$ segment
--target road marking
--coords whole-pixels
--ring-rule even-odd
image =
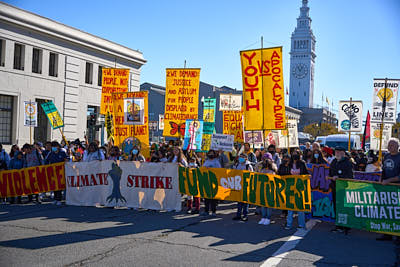
[[[277,266],[281,261],[283,259],[288,255],[290,251],[296,247],[296,246],[307,234],[315,225],[317,221],[313,219],[310,219],[306,224],[306,226],[307,230],[297,230],[276,252],[261,265],[261,267],[266,267]]]

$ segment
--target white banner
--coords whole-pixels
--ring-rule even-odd
[[[233,150],[234,142],[234,135],[218,134],[213,134],[211,140],[211,144],[210,149],[215,150],[219,150],[231,152]]]
[[[396,123],[397,109],[397,101],[399,84],[400,80],[393,80],[387,79],[386,96],[386,107],[384,117],[384,122],[394,124]],[[371,120],[373,122],[381,122],[382,118],[382,104],[384,99],[385,93],[385,79],[374,79],[374,88],[372,109]]]
[[[360,132],[363,130],[362,127],[362,101],[339,101],[339,119],[338,123],[339,131],[349,132]]]
[[[24,126],[37,127],[37,103],[35,102],[28,101],[24,101]]]
[[[380,133],[380,123],[376,123],[372,122],[370,124],[370,150],[379,151]],[[387,149],[388,142],[391,137],[392,133],[392,125],[390,124],[384,124],[383,132],[382,137],[382,150],[387,150],[388,148]]]
[[[181,196],[178,185],[178,165],[174,163],[144,163],[128,161],[120,161],[118,166],[115,161],[105,161],[79,162],[65,164],[66,189],[66,202],[68,205],[87,206],[94,206],[99,205],[151,209],[156,210],[181,211]]]
[[[219,111],[241,111],[242,105],[242,95],[234,94],[220,94],[220,100],[219,107]]]

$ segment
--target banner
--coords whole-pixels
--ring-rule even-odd
[[[203,167],[195,169],[186,168],[179,166],[179,189],[181,193],[204,198],[242,202],[267,207],[280,209],[309,212],[311,209],[311,197],[310,180],[308,175],[294,176],[283,176],[245,171],[232,169],[214,168],[207,168]]]
[[[159,130],[164,130],[164,116],[163,114],[159,114],[159,119],[158,126]]]
[[[329,165],[323,164],[307,164],[307,168],[311,176],[310,183],[311,181],[312,203],[312,209],[311,214],[307,216],[329,222],[335,222],[336,215],[334,208],[332,189],[332,180],[328,180],[325,178],[329,176]]]
[[[135,208],[140,208],[158,210],[169,210],[181,211],[181,196],[178,189],[178,171],[177,164],[171,163],[145,163],[120,161],[118,165],[115,161],[95,161],[89,162],[66,163],[66,181],[67,185],[66,202],[68,205],[89,206],[101,205],[110,206],[121,206]]]
[[[206,122],[215,122],[215,117],[216,103],[216,99],[214,98],[205,98],[203,104],[203,121]]]
[[[243,111],[241,110],[239,111],[223,111],[223,134],[235,135],[234,136],[235,142],[244,142],[243,123]]]
[[[339,101],[339,119],[338,123],[339,131],[349,132],[361,132],[362,130],[362,124],[363,120],[362,119],[362,101],[355,101],[351,100],[353,101]]]
[[[125,98],[124,101],[124,124],[127,125],[143,125],[144,123],[145,112],[144,109],[144,98]]]
[[[148,91],[141,91],[137,92],[112,93],[113,110],[114,136],[114,145],[121,147],[122,155],[126,160],[131,153],[132,150],[135,145],[139,147],[142,154],[145,158],[149,158],[149,140],[148,117]],[[140,98],[144,99],[144,125],[125,125],[124,99],[132,99],[135,98]]]
[[[379,151],[380,135],[380,123],[371,122],[370,125],[370,150]],[[384,124],[382,135],[382,150],[387,150],[388,148],[388,142],[392,135],[392,124]]]
[[[244,134],[244,141],[245,143],[256,144],[262,144],[264,143],[263,136],[263,131],[245,131]]]
[[[375,183],[336,179],[336,209],[337,214],[336,225],[376,232],[396,235],[400,235],[400,185],[384,185]]]
[[[242,109],[242,95],[236,94],[220,94],[219,111],[241,111]]]
[[[358,180],[371,181],[379,182],[381,178],[381,172],[370,172],[354,171],[354,180]]]
[[[183,147],[184,150],[200,150],[201,148],[202,143],[203,127],[203,121],[195,120],[187,120],[186,122],[185,129],[185,133]]]
[[[107,112],[113,113],[112,93],[118,93],[127,92],[128,90],[129,73],[129,69],[106,68],[102,68],[102,90],[100,106],[100,114],[107,115]]]
[[[397,101],[399,84],[400,80],[387,79],[386,96],[386,105],[384,117],[384,123],[396,124],[397,108]],[[383,111],[382,108],[382,104],[385,97],[385,79],[374,79],[374,89],[373,98],[372,111],[371,122],[382,122],[382,115]]]
[[[65,190],[64,162],[54,164],[32,167],[15,170],[10,170],[0,171],[0,197],[3,198],[34,194],[52,191]]]
[[[234,137],[233,135],[217,134],[213,134],[212,136],[210,149],[218,151],[219,150],[230,152],[232,152],[234,145]]]
[[[282,47],[269,48],[243,51],[240,52],[241,58],[243,85],[244,126],[245,130],[286,129],[285,123],[286,117],[284,99],[283,73],[282,62]]]
[[[183,137],[185,133],[185,124],[186,120],[198,120],[198,113],[200,73],[200,69],[166,69],[166,88],[165,107],[164,118],[165,122],[163,136],[178,137]]]
[[[52,101],[47,101],[49,102],[42,103],[41,106],[47,117],[51,125],[52,129],[57,129],[64,126],[63,120],[59,112],[56,107]]]
[[[35,127],[37,127],[37,103],[35,102],[28,101],[24,101],[24,126]]]
[[[287,129],[285,130],[281,130],[277,131],[279,135],[279,143],[277,147],[282,148],[295,147],[299,147],[298,134],[297,120],[293,119],[289,119],[291,120],[287,120]],[[289,139],[288,136],[288,131],[289,133]],[[289,144],[288,146],[288,142],[289,140]]]

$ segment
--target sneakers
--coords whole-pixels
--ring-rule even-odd
[[[297,230],[301,230],[306,231],[307,230],[306,227],[297,227]]]
[[[264,224],[265,225],[269,225],[271,223],[270,219],[266,218],[265,217],[263,225]]]
[[[264,218],[262,218],[258,223],[258,224],[263,225],[266,219]]]
[[[241,221],[248,221],[248,217],[246,216],[245,216],[241,218]]]

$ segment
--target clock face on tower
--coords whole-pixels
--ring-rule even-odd
[[[295,64],[292,70],[293,74],[295,78],[300,79],[304,78],[307,74],[308,73],[308,69],[306,65],[302,63]]]

